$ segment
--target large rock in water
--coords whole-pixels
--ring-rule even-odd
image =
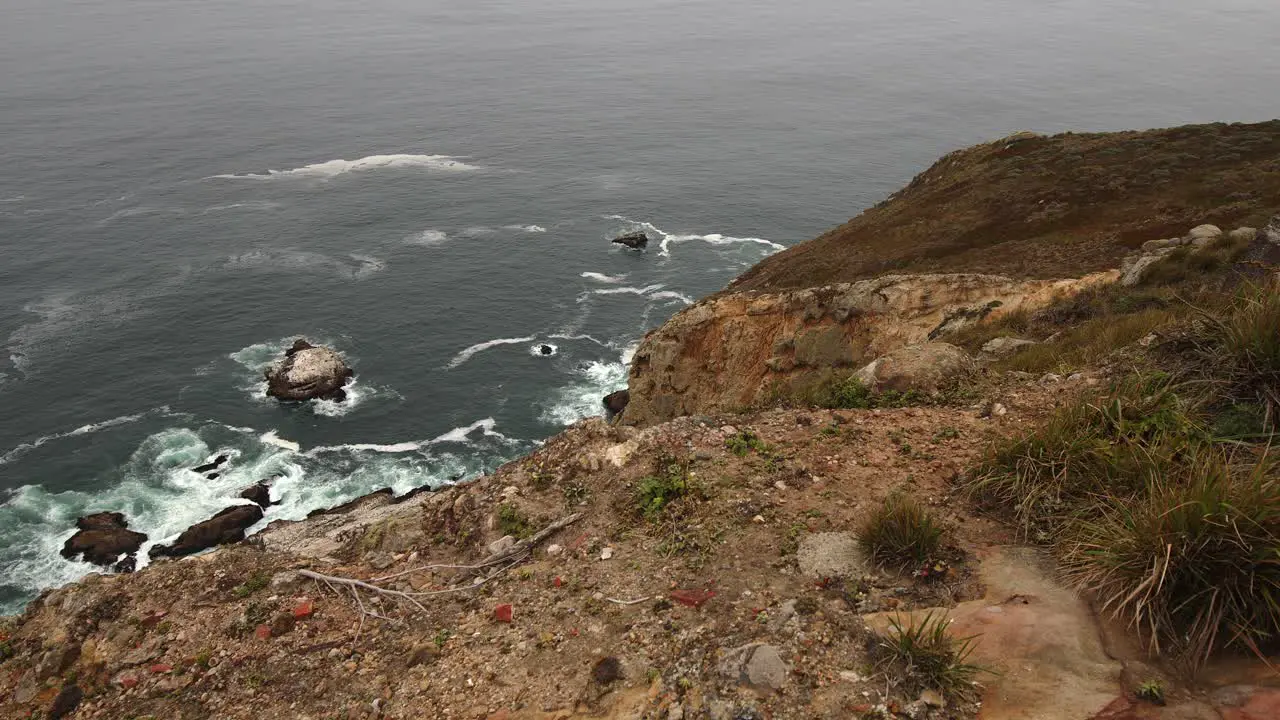
[[[317,399],[342,401],[346,396],[344,386],[354,374],[338,353],[329,348],[313,346],[300,338],[286,353],[286,358],[265,371],[268,386],[267,394],[283,400],[298,401]]]
[[[171,546],[154,546],[149,553],[153,557],[180,557],[192,554],[217,545],[235,543],[244,539],[246,530],[263,517],[263,509],[258,504],[232,506],[218,513],[208,520],[195,524],[182,533]]]
[[[603,404],[606,409],[608,418],[611,419],[622,413],[625,409],[629,401],[629,390],[623,389],[604,396],[603,400]]]
[[[611,243],[620,244],[632,249],[639,249],[645,247],[648,242],[647,234],[643,231],[636,231],[616,237]]]
[[[73,559],[82,555],[86,561],[103,566],[113,566],[122,555],[132,556],[148,538],[145,534],[128,530],[124,515],[117,512],[101,512],[82,517],[77,520],[78,532],[66,541],[61,552],[62,557]]]

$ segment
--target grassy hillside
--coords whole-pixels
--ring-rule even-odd
[[[985,272],[1040,278],[1072,276],[1116,266],[1122,256],[1148,240],[1175,236],[1200,223],[1259,226],[1280,209],[1280,120],[1257,124],[1216,124],[1133,132],[1037,136],[1027,133],[948,154],[887,200],[821,236],[766,259],[736,280],[729,290],[777,290],[851,281],[897,270],[917,272],[948,271]]]

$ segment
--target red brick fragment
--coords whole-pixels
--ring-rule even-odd
[[[498,622],[507,623],[511,623],[513,620],[513,606],[510,604],[500,604],[494,608],[494,617]]]

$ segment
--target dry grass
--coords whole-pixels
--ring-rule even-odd
[[[1243,473],[1232,467],[1225,453],[1205,450],[1191,462],[1149,476],[1145,496],[1137,500],[1113,498],[1100,518],[1079,523],[1063,544],[1064,563],[1070,578],[1080,587],[1098,597],[1104,609],[1128,618],[1149,637],[1154,651],[1160,651],[1162,642],[1173,644],[1193,665],[1204,661],[1219,646],[1229,644],[1254,647],[1280,636],[1280,481],[1271,462],[1259,461]]]
[[[908,696],[913,696],[924,689],[932,689],[950,696],[967,696],[972,694],[973,677],[986,669],[966,662],[974,648],[974,638],[955,638],[948,631],[949,622],[944,611],[936,614],[931,612],[919,620],[908,619],[905,625],[898,617],[890,618],[890,631],[878,637],[873,651],[878,660],[878,666],[896,678]]]

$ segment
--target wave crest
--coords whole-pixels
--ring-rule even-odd
[[[467,172],[481,170],[480,166],[465,163],[453,156],[410,154],[369,155],[355,160],[336,159],[286,170],[269,169],[266,173],[220,174],[205,179],[265,179],[294,177],[324,179],[336,177],[347,173],[400,168],[418,168],[430,171]]]

